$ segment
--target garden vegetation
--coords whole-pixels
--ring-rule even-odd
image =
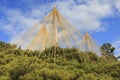
[[[54,46],[50,48],[45,49],[43,52],[27,50],[23,50],[19,47],[18,49],[16,45],[12,45],[8,43],[5,43],[0,41],[0,80],[120,80],[120,61],[117,60],[111,53],[113,53],[113,51],[105,52],[105,50],[101,46],[102,51],[109,55],[110,52],[110,55],[106,56],[105,55],[99,56],[98,56],[91,52],[80,52],[78,49],[74,48],[64,48],[56,47],[56,55],[53,55],[52,52],[55,48]]]

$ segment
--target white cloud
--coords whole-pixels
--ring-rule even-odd
[[[94,1],[86,1],[86,4],[74,4],[76,3],[72,0],[68,2],[67,1],[59,2],[59,1],[56,3],[58,7],[61,12],[66,18],[70,20],[71,23],[80,28],[80,30],[96,31],[104,30],[103,31],[106,29],[101,22],[100,19],[110,16],[112,13],[111,5],[104,3],[104,4],[101,2],[93,0]]]
[[[70,1],[64,0],[57,0],[56,3],[49,3],[40,5],[39,3],[39,5],[35,3],[31,0],[24,0],[23,2],[27,4],[28,4],[29,1],[30,6],[26,5],[31,8],[30,9],[29,11],[18,10],[6,8],[1,11],[6,15],[6,20],[0,20],[3,23],[0,23],[0,29],[10,35],[11,35],[11,39],[14,39],[17,35],[18,37],[18,33],[20,33],[24,30],[26,30],[30,27],[31,27],[41,20],[41,18],[47,14],[54,5],[55,4],[56,4],[57,7],[63,15],[66,18],[74,25],[77,27],[79,27],[79,29],[83,31],[83,30],[94,31],[105,31],[107,29],[105,25],[101,21],[101,19],[111,16],[114,14],[113,8],[113,4],[119,11],[120,9],[120,0],[87,0],[78,0],[77,3],[73,0],[68,0]]]
[[[20,33],[25,30],[29,28],[30,27],[32,27],[36,22],[37,24],[38,20],[27,16],[21,12],[17,10],[15,10],[5,9],[3,13],[6,14],[7,18],[6,16],[6,20],[2,21],[2,23],[0,25],[1,25],[0,29],[2,29],[5,33],[10,35],[11,37],[11,38],[17,35],[19,34],[17,33]]]
[[[116,0],[116,7],[119,11],[120,13],[120,0]]]

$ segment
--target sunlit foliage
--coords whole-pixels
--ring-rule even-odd
[[[16,48],[16,45],[12,45],[8,43],[0,42],[0,80],[119,80],[120,78],[120,62],[113,59],[111,62],[111,59],[104,59],[100,57],[99,57],[93,53],[89,52],[80,52],[78,49],[74,48],[60,48],[59,46],[56,48],[53,47],[45,49],[43,52],[27,50],[21,50],[20,48]],[[56,55],[54,55],[51,53],[53,49],[56,49]]]

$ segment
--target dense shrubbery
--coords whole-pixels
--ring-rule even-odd
[[[16,45],[11,45],[7,43],[1,42],[0,43],[0,80],[120,80],[120,62],[109,59],[104,59],[95,55],[94,53],[88,52],[80,52],[75,48],[63,48],[65,49],[58,47],[56,49],[56,55],[52,54],[54,47],[49,48],[44,51],[41,53],[38,51],[25,50],[21,50],[19,47],[17,50]]]

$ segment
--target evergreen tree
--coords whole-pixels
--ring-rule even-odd
[[[115,60],[117,59],[114,55],[114,53],[115,47],[114,47],[109,43],[105,43],[100,47],[101,53],[102,51],[102,56],[105,57],[109,57]]]

